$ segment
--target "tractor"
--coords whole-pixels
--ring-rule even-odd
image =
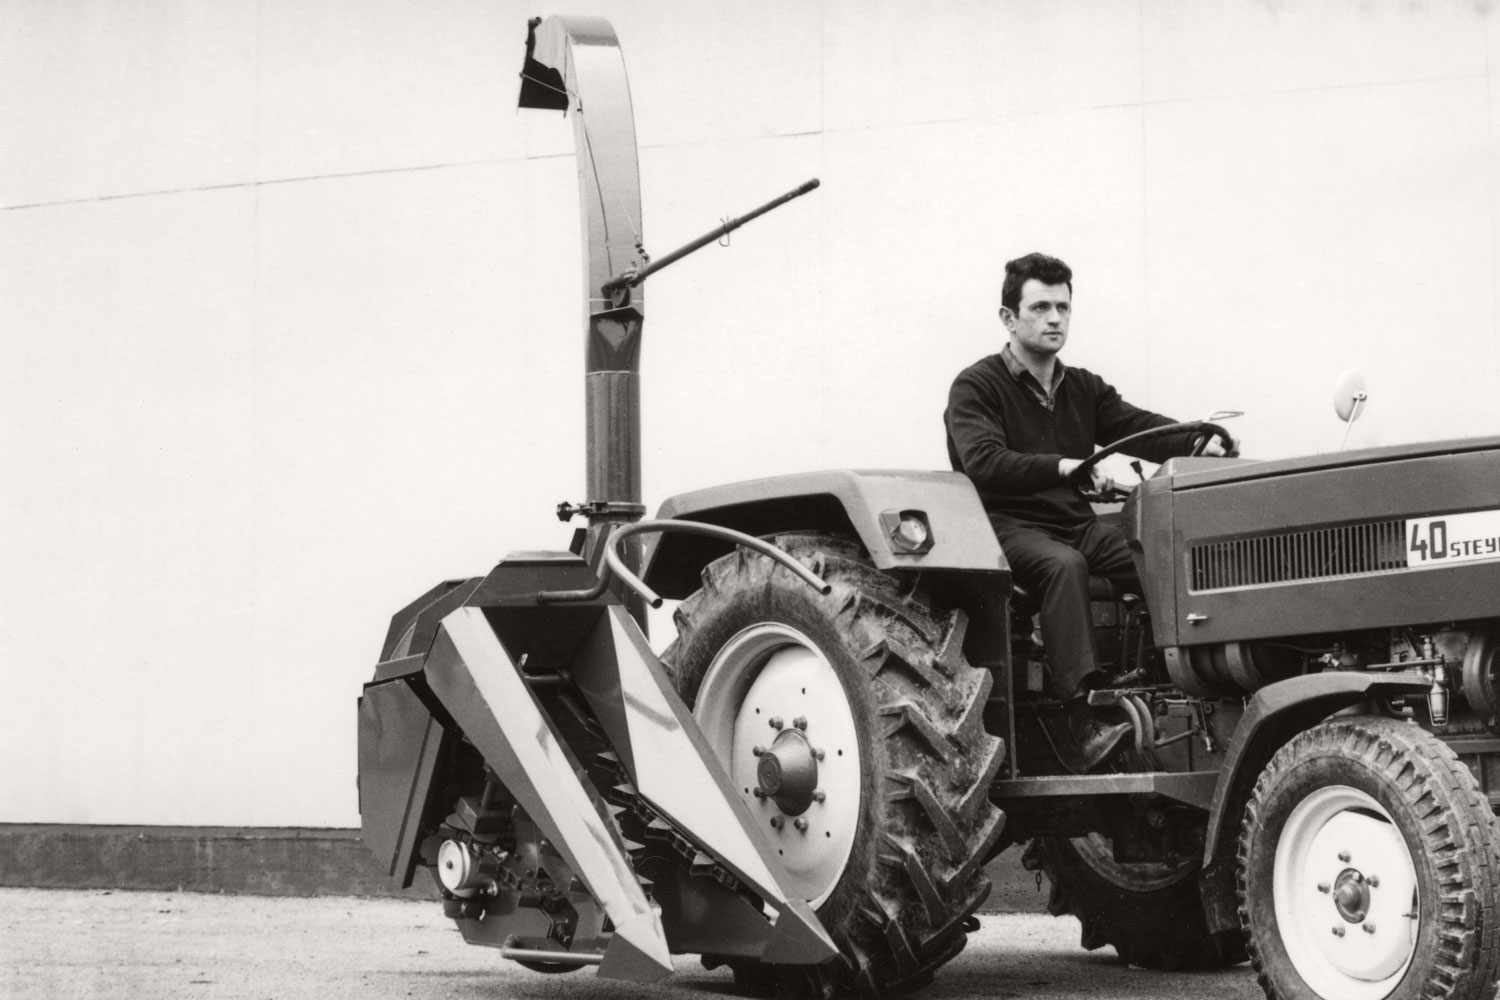
[[[974,487],[961,473],[828,471],[718,486],[666,499],[650,520],[641,499],[639,358],[646,277],[732,228],[812,189],[814,181],[658,260],[639,243],[640,197],[632,110],[618,40],[605,20],[556,16],[529,24],[519,105],[572,115],[585,225],[587,498],[558,512],[585,519],[566,550],[512,552],[483,577],[442,582],[396,614],[357,707],[362,837],[394,881],[409,887],[424,869],[464,939],[536,971],[654,982],[672,971],[674,954],[729,968],[740,988],[800,997],[888,997],[920,987],[962,949],[990,889],[985,864],[1009,848],[1051,882],[1050,911],[1078,917],[1084,948],[1113,947],[1123,961],[1159,970],[1251,963],[1268,998],[1493,997],[1500,964],[1500,437],[1387,447],[1270,461],[1215,457],[1174,458],[1127,492],[1090,497],[1123,526],[1138,565],[1139,594],[1098,583],[1094,625],[1113,680],[1090,696],[1131,722],[1129,745],[1100,772],[1079,768],[1062,741],[1064,709],[1042,686],[1047,653],[1033,626],[1034,598],[1016,587]],[[658,657],[646,639],[646,608],[677,600],[675,639]],[[1153,431],[1228,436],[1211,420]],[[1088,466],[1139,443],[1129,438],[1098,451]]]

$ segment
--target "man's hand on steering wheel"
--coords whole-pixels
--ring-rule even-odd
[[[1237,457],[1239,453],[1239,441],[1231,436],[1223,438],[1215,435],[1209,437],[1206,444],[1201,451],[1201,455],[1209,457]]]
[[[1105,472],[1102,466],[1096,464],[1084,474],[1088,476],[1087,484],[1080,479],[1074,483],[1082,490],[1098,495],[1112,495],[1120,491],[1112,477]],[[1059,461],[1059,472],[1065,480],[1070,479],[1076,469],[1083,464],[1085,460],[1064,458]]]
[[[1120,489],[1107,477],[1100,474],[1100,462],[1109,456],[1128,450],[1131,446],[1153,438],[1175,434],[1188,433],[1192,435],[1190,453],[1195,456],[1210,455],[1236,456],[1238,451],[1237,442],[1219,425],[1206,421],[1192,421],[1159,426],[1133,434],[1112,443],[1083,460],[1061,459],[1059,466],[1063,478],[1075,487],[1085,499],[1095,503],[1116,503],[1129,493]]]

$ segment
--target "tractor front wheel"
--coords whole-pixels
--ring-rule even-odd
[[[1299,734],[1273,756],[1259,780],[1247,808],[1239,844],[1240,915],[1261,987],[1271,999],[1376,1000],[1418,998],[1470,1000],[1493,997],[1500,968],[1500,827],[1470,771],[1442,741],[1412,723],[1374,716],[1336,719]]]
[[[785,536],[774,540],[833,586],[825,597],[763,555],[738,549],[704,569],[702,589],[682,603],[676,615],[678,640],[662,655],[682,696],[790,875],[791,895],[807,899],[842,951],[842,959],[817,967],[786,967],[730,958],[740,985],[808,997],[851,991],[873,999],[921,986],[964,946],[971,915],[990,890],[981,862],[1001,831],[1002,816],[986,796],[1004,747],[983,729],[982,714],[992,677],[964,659],[962,614],[935,614],[895,578],[876,570],[852,543],[819,536]]]

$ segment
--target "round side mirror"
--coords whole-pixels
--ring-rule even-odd
[[[1339,418],[1346,423],[1351,423],[1358,418],[1368,397],[1365,379],[1359,371],[1349,370],[1340,375],[1334,388],[1334,407]]]

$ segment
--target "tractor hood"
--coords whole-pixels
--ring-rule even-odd
[[[1479,437],[1387,446],[1271,460],[1211,458],[1175,458],[1162,465],[1154,480],[1168,480],[1168,488],[1175,490],[1193,489],[1227,483],[1263,479],[1291,474],[1379,464],[1410,459],[1500,450],[1500,436]]]
[[[1493,596],[1500,582],[1500,437],[1491,437],[1402,445],[1271,461],[1175,458],[1135,491],[1123,514],[1147,589],[1159,646],[1168,647],[1253,640],[1449,620],[1479,619],[1493,615]]]

